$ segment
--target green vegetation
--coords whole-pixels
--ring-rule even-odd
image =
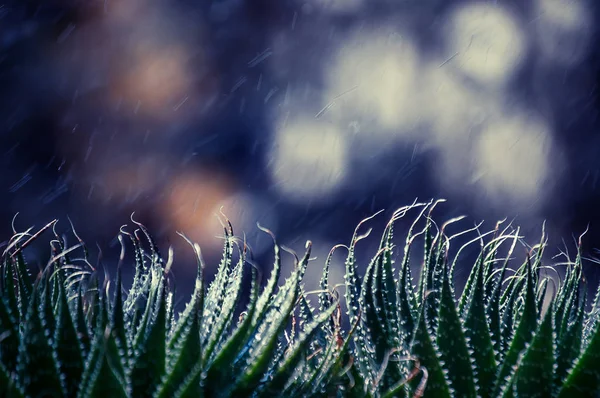
[[[197,257],[197,276],[192,296],[182,314],[175,314],[170,268],[173,264],[172,250],[164,260],[144,226],[138,223],[133,233],[121,231],[122,254],[115,280],[104,277],[88,263],[84,242],[68,249],[60,236],[51,241],[53,255],[45,269],[33,278],[21,252],[39,234],[16,233],[4,251],[0,271],[0,397],[326,397],[330,396],[351,397],[598,397],[600,381],[599,293],[590,308],[586,309],[586,284],[582,273],[581,238],[576,259],[554,265],[566,270],[562,278],[542,261],[546,236],[533,249],[526,246],[516,229],[498,223],[495,229],[484,234],[475,228],[448,236],[447,228],[461,219],[452,219],[439,228],[430,216],[437,202],[410,205],[396,211],[383,232],[380,245],[361,278],[357,272],[356,245],[372,231],[361,232],[362,221],[352,236],[346,259],[345,286],[329,286],[328,275],[334,247],[325,261],[319,292],[307,292],[302,281],[310,262],[311,242],[283,284],[278,286],[281,272],[280,245],[274,239],[274,267],[264,284],[248,256],[248,246],[235,237],[230,222],[224,222],[225,248],[213,282],[206,286],[203,277],[204,265],[199,246],[186,239]],[[393,223],[411,211],[417,216],[401,246],[399,269],[394,270]],[[455,290],[455,268],[465,269],[465,248],[479,247],[479,253],[462,293]],[[135,276],[128,292],[122,288],[121,271],[126,246],[132,246],[135,256]],[[527,247],[519,268],[511,270],[509,262],[520,245]],[[473,239],[450,254],[451,243],[472,233]],[[339,295],[345,295],[349,328],[342,327],[344,314]],[[413,282],[410,266],[422,266],[418,283]],[[74,257],[81,250],[84,258]]]

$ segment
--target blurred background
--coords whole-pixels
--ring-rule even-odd
[[[434,0],[212,0],[3,0],[0,4],[0,227],[1,241],[10,239],[13,215],[18,232],[35,225],[34,232],[58,217],[57,233],[69,233],[68,215],[95,258],[100,246],[105,267],[113,271],[120,249],[116,236],[121,225],[132,231],[131,213],[151,231],[165,254],[170,244],[176,249],[174,271],[185,291],[195,268],[191,250],[175,232],[181,231],[200,244],[211,271],[217,265],[222,250],[221,227],[216,215],[222,207],[240,237],[245,233],[257,263],[266,269],[272,265],[272,239],[256,227],[256,221],[276,234],[278,242],[303,253],[305,240],[313,240],[316,263],[309,267],[309,284],[317,282],[326,253],[337,243],[349,243],[357,222],[381,209],[387,210],[369,223],[373,238],[358,244],[363,264],[374,254],[383,227],[395,209],[418,199],[447,198],[434,212],[438,221],[464,214],[461,229],[486,219],[482,230],[491,230],[499,219],[515,220],[531,244],[538,242],[544,219],[552,253],[591,226],[583,247],[590,256],[600,244],[600,80],[599,5],[592,0],[468,1]],[[27,250],[28,260],[43,266],[50,255],[49,231],[41,242]],[[333,280],[342,281],[344,253],[334,255]],[[284,253],[284,262],[291,267],[292,257]],[[587,276],[599,276],[592,265]]]

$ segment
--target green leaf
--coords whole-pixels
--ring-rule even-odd
[[[306,242],[306,249],[305,253],[303,257],[299,262],[297,266],[299,274],[299,284],[298,282],[297,288],[299,291],[302,290],[302,286],[303,286],[300,282],[302,282],[308,265],[312,248],[312,243],[310,240]]]
[[[543,279],[542,279],[538,287],[537,298],[537,312],[542,314],[543,306],[547,292],[548,287],[550,280],[549,278],[545,278]]]
[[[410,267],[408,259],[409,255],[408,248],[406,250],[399,277],[397,293],[398,293],[398,299],[397,299],[400,324],[403,333],[408,341],[412,340],[415,326],[414,314],[416,307],[413,303],[414,297],[412,281],[412,277],[410,273]]]
[[[432,243],[429,257],[427,290],[426,291],[429,296],[427,300],[422,303],[426,308],[427,314],[426,318],[430,332],[434,338],[437,330],[437,326],[439,319],[440,296],[442,280],[442,272],[446,264],[445,245],[445,238],[442,230],[438,230]]]
[[[239,354],[242,348],[247,342],[254,330],[252,323],[254,315],[257,310],[258,290],[255,268],[252,268],[252,279],[251,296],[246,315],[233,333],[218,351],[206,370],[205,387],[207,395],[214,394],[218,391],[224,388],[224,383],[232,382],[233,376],[234,366],[232,365]]]
[[[274,303],[273,309],[265,318],[265,324],[260,328],[255,336],[253,348],[250,351],[245,363],[245,368],[235,385],[232,395],[237,396],[245,396],[254,391],[263,375],[268,368],[273,353],[276,348],[279,335],[282,333],[293,309],[298,296],[298,286],[300,273],[297,267],[284,287],[280,292],[280,304],[277,299]]]
[[[12,315],[9,309],[9,307],[4,297],[0,295],[0,364],[4,365],[8,371],[14,371],[16,368],[19,343],[19,333],[16,320]]]
[[[600,322],[596,327],[589,344],[578,359],[574,367],[569,374],[558,395],[559,398],[582,397],[598,397],[598,386],[600,386]]]
[[[518,396],[516,390],[516,386],[512,377],[507,384],[503,387],[502,388],[501,393],[501,397],[504,398],[518,398]]]
[[[109,325],[104,332],[100,331],[94,338],[79,388],[77,398],[102,398],[106,397],[125,398],[127,397],[125,380],[122,378],[121,370],[123,366],[121,357],[115,340],[115,336],[111,331]]]
[[[477,393],[483,398],[491,397],[492,390],[494,385],[497,368],[494,350],[485,310],[484,294],[483,267],[476,267],[472,271],[475,275],[473,293],[466,314],[464,324],[465,335],[468,340],[468,345],[472,353],[474,377],[476,375]]]
[[[522,292],[525,285],[525,280],[522,276],[520,277],[515,276],[515,278],[520,278],[512,286],[511,292],[505,302],[501,307],[501,321],[500,344],[500,348],[498,352],[501,361],[504,357],[509,348],[514,335],[516,324],[517,326],[520,314],[516,305],[519,298],[522,297]]]
[[[378,290],[375,274],[377,264],[383,251],[379,251],[369,264],[364,277],[359,304],[363,311],[364,329],[363,333],[367,339],[367,343],[373,347],[373,354],[366,350],[363,354],[368,360],[377,364],[381,364],[385,355],[386,350],[392,347],[386,347],[386,333],[383,328],[384,309],[375,300],[375,291]]]
[[[78,386],[83,372],[84,360],[82,354],[80,344],[74,344],[77,340],[77,332],[70,312],[64,287],[61,280],[63,275],[56,275],[57,280],[59,280],[58,288],[58,303],[56,319],[56,327],[54,335],[54,346],[59,365],[60,371],[63,376],[63,382],[65,386],[66,396],[73,397],[76,395]]]
[[[181,388],[183,395],[190,394],[196,396],[201,395],[200,382],[190,384],[189,380],[195,380],[201,373],[202,357],[200,336],[201,324],[203,288],[202,273],[203,263],[200,252],[194,248],[198,261],[198,268],[194,291],[191,299],[177,323],[175,329],[167,345],[167,354],[166,375],[157,392],[156,397],[163,398],[170,397]]]
[[[581,279],[582,272],[581,267],[577,266],[573,273],[573,280],[569,288],[565,291],[566,299],[563,303],[564,304],[559,311],[561,311],[560,323],[557,323],[557,333],[559,337],[565,334],[569,325],[578,314],[580,305],[579,299]]]
[[[29,301],[29,308],[26,315],[23,332],[19,347],[17,374],[26,396],[61,397],[65,395],[60,380],[58,365],[54,353],[50,344],[51,339],[50,332],[44,325],[41,318],[39,300],[37,292],[34,292]]]
[[[194,309],[185,320],[185,329],[182,333],[181,338],[176,342],[168,342],[174,352],[173,357],[168,365],[166,377],[160,386],[156,396],[160,398],[165,398],[173,396],[174,392],[184,385],[187,378],[195,373],[194,369],[202,370],[201,365],[200,328],[200,318],[199,309],[195,303]],[[196,387],[195,395],[200,394],[200,386],[198,382]],[[186,391],[194,386],[186,386]]]
[[[115,341],[120,352],[122,352],[124,356],[128,355],[129,350],[126,330],[125,317],[123,306],[124,305],[122,295],[122,279],[120,266],[117,271],[115,286],[115,291],[113,305],[110,322],[111,331],[115,336]]]
[[[91,330],[98,327],[103,330],[106,325],[101,324],[108,320],[100,318],[104,311],[101,294],[101,289],[99,286],[98,275],[94,274],[90,279],[87,289],[84,296],[87,296],[87,300],[84,299],[87,305],[85,306],[87,322]]]
[[[367,389],[366,382],[361,373],[359,373],[357,367],[351,366],[348,370],[339,376],[344,378],[348,381],[347,385],[342,385],[338,390],[338,386],[334,386],[336,391],[344,397],[353,398],[372,398],[373,396]]]
[[[331,374],[331,370],[334,365],[335,357],[340,358],[343,354],[336,352],[337,342],[335,338],[329,338],[324,355],[315,355],[317,366],[311,368],[313,369],[312,373],[304,375],[302,384],[294,386],[293,388],[289,388],[284,392],[291,396],[311,396],[321,389],[321,385],[327,385],[328,383],[322,381],[328,377],[334,377]]]
[[[430,216],[431,216],[432,207],[430,208],[429,213],[426,219],[424,245],[423,262],[421,270],[421,276],[419,282],[419,286],[416,299],[418,303],[422,303],[423,306],[426,301],[424,298],[430,286],[433,272],[433,268],[430,264],[433,239],[431,228],[432,221]]]
[[[527,265],[524,304],[520,321],[510,345],[510,347],[504,359],[497,377],[495,388],[493,396],[498,396],[502,386],[508,378],[510,378],[513,372],[513,368],[517,363],[520,354],[530,341],[537,326],[537,313],[535,291],[530,259],[528,256]]]
[[[181,339],[181,336],[186,329],[187,321],[194,309],[200,311],[198,321],[202,322],[202,311],[204,306],[205,296],[203,274],[205,266],[200,247],[199,245],[193,242],[183,234],[178,232],[178,234],[193,248],[197,266],[197,270],[194,289],[191,300],[186,307],[186,308],[169,336],[169,344],[166,350],[170,351],[172,346]]]
[[[415,206],[424,206],[409,229],[405,242],[402,262],[399,275],[397,293],[398,291],[398,299],[400,326],[408,341],[412,341],[417,319],[419,315],[417,311],[416,292],[415,294],[413,281],[411,273],[410,260],[411,246],[415,240],[420,234],[413,234],[413,230],[418,222],[422,217],[426,210],[428,205],[422,204],[415,204]]]
[[[478,229],[481,223],[473,228],[456,235],[461,235],[476,230],[478,231],[478,237],[475,238],[462,245],[456,254],[450,270],[450,279],[454,277],[454,269],[462,252],[473,243],[480,242],[480,251],[475,263],[475,267],[480,267],[484,268],[484,281],[486,276],[486,270],[492,265],[486,266],[486,261],[488,261],[490,255],[489,248],[494,246],[495,241],[493,240],[484,245],[483,238],[495,231],[490,231],[483,234],[479,233]],[[463,319],[472,297],[477,272],[471,271],[458,301],[458,314]],[[452,286],[452,279],[450,281]]]
[[[226,336],[225,332],[233,317],[234,312],[239,301],[241,293],[245,260],[244,255],[240,254],[240,259],[233,271],[228,277],[226,292],[228,297],[223,301],[219,312],[219,316],[212,319],[213,323],[204,347],[204,366],[207,362],[211,358],[217,346]]]
[[[400,208],[394,212],[384,231],[381,241],[379,251],[381,255],[375,264],[375,277],[373,283],[373,300],[376,306],[383,309],[382,313],[378,316],[385,340],[379,355],[383,352],[382,359],[393,350],[397,356],[404,357],[409,355],[408,348],[410,341],[409,337],[400,326],[400,322],[398,310],[398,296],[397,285],[394,279],[393,259],[392,260],[394,223],[403,217],[414,205]],[[404,362],[396,361],[389,361],[379,383],[379,389],[385,389],[393,385],[398,379],[408,375],[408,369]]]
[[[455,394],[461,397],[475,397],[476,394],[473,370],[464,331],[456,309],[448,278],[448,273],[444,267],[442,278],[442,287],[439,312],[439,319],[437,337],[437,344],[441,359],[447,372],[448,381]],[[478,273],[482,273],[482,268],[480,265]]]
[[[580,356],[583,340],[582,342],[583,319],[585,312],[584,308],[580,307],[577,317],[574,322],[570,323],[565,333],[558,339],[556,361],[556,367],[554,379],[554,385],[558,390],[562,385],[568,373],[569,369],[571,369],[575,360]]]
[[[509,299],[513,298],[522,288],[521,284],[522,284],[525,278],[526,273],[526,269],[528,265],[529,258],[528,256],[524,263],[517,269],[512,278],[509,279],[506,288],[505,288],[500,301],[501,308],[512,308],[508,304]]]
[[[42,279],[39,286],[43,286],[42,300],[41,304],[42,310],[41,314],[42,321],[44,325],[52,339],[54,335],[56,326],[56,322],[51,299],[51,289],[49,281],[47,277],[42,276]]]
[[[309,324],[299,338],[289,350],[284,361],[274,374],[272,378],[267,384],[263,392],[260,396],[271,396],[282,390],[295,371],[298,365],[302,359],[302,355],[318,329],[323,323],[329,319],[336,307],[334,304],[325,312],[318,315],[313,322]]]
[[[352,326],[345,339],[342,340],[342,335],[341,328],[338,324],[334,329],[332,334],[329,338],[326,351],[322,357],[318,366],[312,374],[305,379],[304,385],[299,388],[298,396],[308,396],[318,395],[320,391],[330,385],[337,383],[338,375],[346,365],[343,362],[349,360],[349,346],[355,332],[361,319],[360,315]],[[338,306],[337,316],[341,315],[341,311]],[[356,388],[360,390],[364,384]]]
[[[148,301],[147,321],[143,322],[148,325],[144,330],[146,335],[140,336],[140,341],[136,345],[132,367],[130,376],[131,380],[131,395],[135,397],[145,397],[150,396],[155,392],[160,381],[165,372],[166,352],[166,290],[162,275],[162,269],[158,269],[154,272],[152,284],[151,297]],[[152,309],[153,314],[149,315]],[[155,301],[154,296],[158,298]]]
[[[277,283],[281,273],[281,265],[280,248],[275,239],[275,237],[272,232],[265,228],[264,228],[257,224],[259,229],[267,233],[272,237],[274,244],[274,265],[270,276],[264,289],[260,295],[256,304],[256,309],[253,315],[252,322],[252,328],[262,322],[263,319],[266,314],[266,310],[268,305],[274,296],[277,285]]]
[[[225,241],[222,258],[220,263],[214,280],[210,285],[207,293],[203,315],[203,338],[202,340],[203,346],[208,344],[210,338],[214,338],[215,324],[221,317],[221,313],[223,309],[223,305],[227,295],[227,288],[229,284],[229,280],[232,269],[233,241],[233,229],[228,221],[229,228],[224,228],[225,233],[224,237]]]
[[[201,398],[205,396],[201,387],[200,387],[202,376],[202,365],[199,361],[190,371],[183,381],[178,389],[172,396],[174,398]]]
[[[515,375],[517,395],[524,397],[550,397],[552,394],[552,388],[554,360],[554,355],[553,348],[554,343],[553,328],[553,312],[551,304],[547,311],[519,365]]]
[[[572,267],[567,267],[565,278],[565,282],[562,285],[557,294],[556,301],[556,316],[557,336],[560,337],[562,332],[563,320],[567,321],[571,313],[571,307],[568,306],[573,302],[578,285],[577,270]]]
[[[149,283],[149,271],[144,258],[144,252],[137,238],[121,230],[122,233],[128,235],[132,244],[135,257],[135,272],[133,281],[127,297],[124,304],[125,323],[129,325],[129,334],[128,338],[133,341],[138,332],[139,324],[142,318],[141,314],[142,310],[142,302],[144,297],[148,295]]]
[[[20,390],[15,384],[14,380],[9,371],[5,368],[0,361],[0,397],[9,398],[25,398]]]
[[[328,292],[329,288],[329,282],[328,284],[329,277],[330,265],[334,251],[339,247],[344,245],[335,245],[330,251],[326,259],[319,284],[321,292],[320,291],[318,295],[319,307],[319,311],[323,312],[334,302]]]
[[[82,291],[81,286],[77,293],[76,302],[76,307],[74,312],[75,318],[75,322],[78,340],[82,351],[83,357],[86,358],[90,350],[90,334],[87,325],[85,317]]]
[[[484,257],[483,248],[478,256],[474,266],[471,271],[467,280],[467,282],[460,297],[458,305],[458,314],[463,318],[469,306],[473,296],[476,285],[476,279],[479,273],[483,273],[484,263],[483,265]]]
[[[22,253],[20,245],[17,245],[17,254],[13,257],[16,265],[15,269],[16,273],[18,290],[18,300],[22,318],[25,318],[25,313],[28,307],[28,302],[33,291],[33,287],[30,274]]]
[[[299,329],[303,331],[307,324],[310,324],[314,319],[314,310],[303,293],[299,298],[298,308]],[[295,329],[293,327],[292,332],[290,339],[293,340]]]
[[[19,322],[21,318],[21,313],[16,292],[15,283],[15,272],[13,262],[6,258],[4,262],[3,283],[3,291],[2,296],[6,301],[6,309],[8,312],[16,322]]]
[[[346,304],[348,309],[349,321],[353,324],[357,321],[360,311],[364,310],[361,306],[361,292],[359,291],[360,279],[357,273],[357,269],[355,251],[355,247],[358,242],[368,236],[372,230],[370,229],[364,234],[359,236],[358,231],[362,224],[372,219],[383,211],[379,211],[373,215],[361,221],[357,226],[354,232],[348,252],[348,255],[345,262],[345,294]],[[354,334],[354,350],[359,372],[363,378],[370,378],[373,371],[370,358],[369,350],[367,347],[366,337],[367,333],[361,321],[358,325],[357,333]]]
[[[492,240],[485,246],[484,250],[485,254],[484,259],[484,266],[485,264],[483,275],[485,281],[489,281],[484,284],[486,289],[483,296],[489,297],[494,286],[494,283],[489,283],[492,279],[490,278],[495,268],[495,265],[498,260],[498,253],[501,246],[508,237],[504,234],[508,228],[501,232],[499,230],[500,226],[506,219],[497,222],[493,234]]]
[[[30,297],[32,296],[33,290],[31,279],[28,270],[21,252],[19,252],[16,256],[15,262],[16,266],[14,269],[17,282],[17,302],[19,309],[19,319],[25,319],[29,306]]]
[[[440,398],[445,397],[451,397],[449,385],[444,373],[437,350],[434,346],[428,330],[425,318],[424,306],[421,311],[414,338],[411,345],[411,351],[412,355],[419,359],[421,366],[427,368],[428,376],[424,396]],[[415,388],[421,380],[422,376],[414,379],[411,385]]]
[[[500,317],[501,315],[500,306],[502,290],[502,285],[508,264],[509,259],[512,255],[517,243],[519,234],[519,227],[512,237],[513,240],[498,276],[493,279],[490,278],[490,285],[493,284],[491,288],[491,294],[486,307],[486,313],[491,337],[494,347],[495,353],[500,353],[503,348],[503,343],[501,329]]]
[[[597,288],[591,308],[589,312],[585,318],[584,333],[584,340],[587,344],[595,329],[595,327],[600,319],[600,283]]]

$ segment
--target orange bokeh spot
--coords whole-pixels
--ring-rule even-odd
[[[160,207],[161,216],[171,226],[169,234],[173,236],[171,241],[181,255],[192,255],[193,253],[185,248],[185,242],[180,237],[176,236],[175,231],[182,232],[193,241],[200,245],[204,254],[211,255],[219,252],[223,246],[223,241],[215,236],[221,236],[223,232],[220,226],[216,227],[213,221],[215,206],[231,194],[232,183],[226,175],[213,171],[189,173],[175,177],[166,187],[165,203]]]
[[[192,78],[186,67],[186,53],[183,48],[179,47],[159,48],[161,47],[146,46],[150,48],[138,49],[132,56],[132,65],[125,71],[117,77],[114,89],[114,96],[123,99],[131,104],[134,108],[136,113],[140,113],[154,117],[166,117],[173,116],[178,104],[185,100],[186,90],[190,89]]]

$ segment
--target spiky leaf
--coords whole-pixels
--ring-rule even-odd
[[[451,397],[448,381],[444,374],[442,366],[440,362],[439,354],[434,346],[428,330],[425,318],[425,311],[422,309],[421,314],[411,347],[411,352],[415,357],[419,359],[421,365],[427,369],[428,375],[425,392],[425,396],[440,397]],[[415,389],[423,375],[414,380],[412,384]]]
[[[521,352],[530,341],[537,326],[537,311],[533,276],[530,261],[528,257],[527,266],[525,288],[525,295],[522,313],[519,324],[512,340],[508,351],[501,366],[496,382],[494,396],[497,396],[500,390],[505,383],[506,379],[510,377],[513,371],[513,367],[517,364],[518,359]]]
[[[476,267],[473,271],[475,276],[473,293],[468,307],[464,324],[465,331],[465,335],[468,339],[468,345],[473,354],[473,371],[477,379],[478,394],[483,398],[490,397],[493,389],[497,367],[495,355],[485,310],[483,275],[483,267]]]
[[[26,316],[22,338],[20,342],[17,370],[20,383],[24,388],[24,392],[28,396],[61,397],[64,393],[60,379],[60,375],[56,358],[51,345],[51,337],[50,332],[45,326],[42,319],[39,300],[37,292],[31,295],[29,302],[29,308]]]
[[[450,289],[447,271],[444,268],[440,303],[437,342],[441,359],[447,372],[449,382],[456,395],[463,397],[475,397],[476,393],[473,370],[464,331],[455,306],[454,299]]]
[[[536,332],[532,341],[520,363],[515,376],[516,384],[516,389],[518,396],[529,397],[548,397],[552,395],[552,388],[554,360],[553,313],[552,306],[550,306]]]

